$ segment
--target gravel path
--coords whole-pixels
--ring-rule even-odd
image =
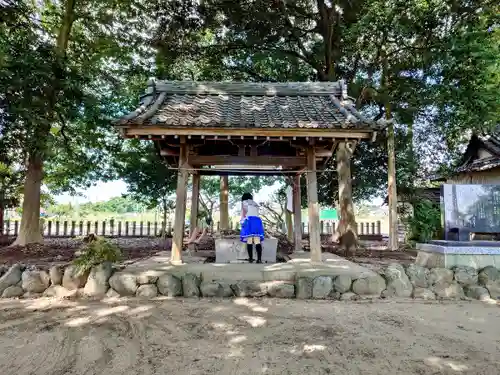
[[[391,375],[404,374],[498,374],[500,366],[500,309],[496,306],[465,302],[457,303],[380,302],[342,303],[281,300],[159,300],[155,301],[119,300],[104,302],[76,302],[41,299],[40,300],[0,301],[0,366],[3,375],[144,374],[377,374]]]

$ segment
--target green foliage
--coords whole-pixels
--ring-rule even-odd
[[[49,216],[55,216],[59,218],[67,218],[82,219],[88,217],[93,217],[100,214],[107,214],[112,216],[117,215],[131,214],[143,212],[147,210],[147,207],[143,204],[135,200],[129,196],[124,197],[114,197],[106,201],[94,202],[87,202],[77,206],[70,203],[62,204],[52,204],[48,206],[46,211]]]
[[[80,256],[74,260],[74,264],[79,270],[83,272],[91,269],[92,266],[105,262],[116,262],[121,259],[122,255],[119,247],[112,243],[101,237],[94,237],[87,245],[82,248],[82,252]]]
[[[426,199],[417,201],[413,205],[413,215],[410,215],[406,220],[410,232],[409,239],[418,242],[425,242],[429,240],[439,238],[442,229],[441,224],[441,216],[440,207],[429,200]]]
[[[128,186],[128,196],[133,200],[141,203],[148,209],[159,207],[166,213],[172,205],[171,196],[175,191],[177,179],[177,171],[168,167],[168,165],[163,161],[152,142],[142,142],[138,140],[131,140],[124,143],[123,149],[115,155],[114,166],[117,176],[124,180]]]

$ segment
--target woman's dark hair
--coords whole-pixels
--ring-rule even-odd
[[[253,200],[253,197],[251,193],[245,193],[242,195],[242,199],[241,199],[242,201],[249,200]]]

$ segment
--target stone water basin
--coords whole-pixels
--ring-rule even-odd
[[[248,258],[246,247],[246,244],[242,243],[238,237],[222,237],[215,240],[216,263],[246,263]],[[278,239],[272,237],[266,238],[262,243],[263,248],[262,259],[262,263],[276,263],[276,258]],[[254,259],[256,259],[255,244],[254,246]]]

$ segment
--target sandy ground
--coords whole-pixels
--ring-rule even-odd
[[[2,375],[129,374],[380,374],[388,375],[405,374],[499,374],[500,364],[500,308],[475,302],[445,303],[394,302],[313,302],[286,300],[179,300],[137,301],[117,300],[105,302],[76,302],[42,299],[18,301],[0,301],[0,367]]]

